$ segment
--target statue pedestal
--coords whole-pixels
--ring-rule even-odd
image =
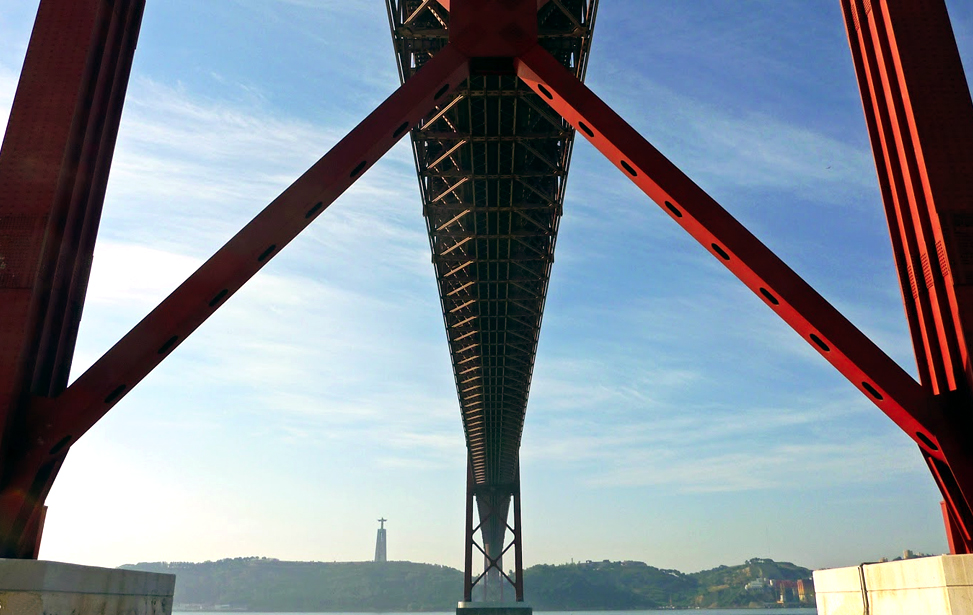
[[[0,615],[115,615],[171,615],[175,575],[85,566],[47,561],[0,559]]]
[[[851,567],[814,571],[814,581],[818,615],[973,615],[973,555],[946,555]]]

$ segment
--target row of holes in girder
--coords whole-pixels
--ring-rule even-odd
[[[119,384],[102,401],[106,404],[112,404],[118,400],[128,388],[128,384]],[[208,307],[215,310],[230,293],[230,288],[224,288],[217,292],[208,303]],[[179,335],[171,335],[157,351],[157,355],[164,355],[170,352],[180,340]],[[312,219],[324,209],[324,202],[316,202],[308,208],[303,217],[307,220]],[[270,245],[257,256],[257,262],[261,264],[268,260],[276,251],[278,246],[274,243]],[[368,166],[368,160],[362,160],[349,172],[349,178],[353,179],[360,175]],[[409,121],[405,121],[393,131],[392,136],[395,140],[400,137],[410,129],[412,125]],[[49,454],[54,455],[61,451],[73,437],[69,435],[63,438],[50,449]],[[450,85],[445,83],[434,95],[434,100],[440,100],[449,91]]]
[[[814,332],[809,332],[808,339],[825,355],[831,352],[831,346],[820,336]],[[884,397],[870,381],[864,379],[859,385],[876,401],[884,401]],[[773,308],[780,306],[780,301],[768,288],[760,287],[758,291],[768,304]],[[709,247],[717,257],[728,262],[732,259],[727,251],[718,243],[713,242]],[[915,433],[916,438],[932,451],[938,451],[938,447],[927,434],[920,431]],[[674,218],[678,219],[683,217],[682,209],[670,200],[664,200],[664,206]],[[620,158],[617,162],[621,168],[633,178],[637,178],[640,174],[626,159]],[[583,121],[578,120],[578,128],[592,139],[596,139],[596,132]],[[549,99],[553,100],[553,94],[542,84],[538,84],[538,88],[543,95]]]

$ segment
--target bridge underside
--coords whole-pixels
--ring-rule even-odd
[[[512,58],[491,58],[472,62],[470,76],[428,119],[411,131],[411,139],[462,419],[487,566],[494,557],[500,572],[510,501],[519,480],[519,449],[574,138],[574,130],[516,75]],[[386,0],[400,77],[404,84],[449,42],[450,12],[437,3],[420,0]],[[598,0],[559,0],[542,6],[536,16],[540,45],[580,80],[584,78]]]

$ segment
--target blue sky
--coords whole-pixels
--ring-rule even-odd
[[[936,553],[946,550],[937,490],[912,442],[585,142],[579,140],[573,160],[526,422],[522,454],[526,564],[631,558],[685,572],[767,556],[814,567],[858,564],[911,549]],[[246,555],[338,561],[370,559],[379,515],[389,518],[389,557],[461,566],[465,476],[464,441],[411,155],[402,142],[73,447],[52,494],[41,558],[109,566],[148,560],[201,560]],[[77,375],[396,87],[397,79],[383,3],[378,0],[149,0],[118,143],[74,370]],[[910,372],[915,369],[838,0],[605,0],[601,5],[588,75],[589,85]],[[8,114],[37,2],[0,0],[0,119]],[[973,6],[951,0],[949,5],[966,66],[973,66]]]

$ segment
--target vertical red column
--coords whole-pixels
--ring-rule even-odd
[[[973,334],[973,105],[944,0],[842,0],[851,49],[860,85],[899,274],[922,383],[945,400],[944,427],[957,436],[943,441],[946,463],[925,455],[944,497],[944,515],[953,553],[973,551],[973,472],[970,468],[973,400],[973,367],[970,363],[969,335]]]
[[[33,396],[49,397],[59,395],[67,383],[113,151],[145,0],[41,0],[0,154],[0,432],[0,557],[35,557],[43,522],[43,501],[70,443],[60,443],[60,456],[33,471],[38,475],[26,499],[28,503],[12,509],[3,505],[5,487],[23,446],[27,404]],[[23,497],[6,499],[23,502]]]

